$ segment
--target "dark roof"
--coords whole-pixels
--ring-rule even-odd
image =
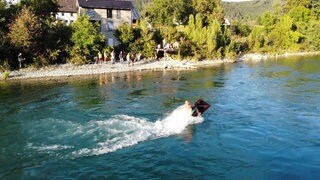
[[[128,0],[127,1],[123,0],[78,0],[79,6],[85,8],[99,8],[104,9],[108,8],[115,9],[134,9],[134,5],[133,5],[132,1]]]
[[[59,10],[59,12],[72,12],[77,13],[77,7],[76,0],[58,0]]]

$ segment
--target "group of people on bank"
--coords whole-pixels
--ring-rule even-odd
[[[123,51],[121,51],[117,54],[116,53],[113,49],[109,54],[105,50],[103,54],[99,51],[98,54],[97,58],[95,61],[96,64],[100,64],[105,63],[108,61],[109,61],[113,64],[117,62],[115,61],[119,60],[120,63],[124,63],[126,61],[128,65],[134,64],[134,62],[139,62],[141,59],[142,54],[140,52],[136,54],[137,53],[129,53],[131,52],[126,53]],[[119,55],[117,56],[115,55]]]

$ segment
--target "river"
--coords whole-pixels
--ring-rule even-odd
[[[241,62],[189,71],[133,72],[80,77],[42,80],[20,80],[0,82],[0,179],[7,179],[320,179],[320,159],[318,154],[320,150],[320,57],[296,57],[283,59],[254,62]],[[213,105],[202,117],[190,118],[178,108],[187,99],[193,103],[200,98]]]

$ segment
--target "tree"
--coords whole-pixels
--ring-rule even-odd
[[[1,31],[4,27],[3,22],[5,21],[5,17],[6,5],[6,1],[4,0],[0,0],[0,29]]]
[[[6,28],[5,25],[6,27],[5,21],[6,17],[5,19],[6,7],[6,1],[4,0],[0,0],[0,47],[1,45],[4,41],[3,38],[4,40],[4,36]]]
[[[293,20],[290,16],[286,15],[279,19],[279,22],[275,25],[274,29],[270,32],[269,36],[270,42],[269,40],[269,45],[271,45],[275,51],[281,50],[285,50],[294,51],[298,50],[298,44],[297,44],[300,37],[300,33],[292,29],[293,25]]]
[[[265,45],[266,39],[266,35],[265,30],[263,26],[257,26],[253,28],[248,38],[249,44],[249,49],[250,49],[255,52],[261,51],[261,50]]]
[[[176,1],[168,0],[154,0],[152,6],[149,7],[147,11],[147,16],[149,17],[151,21],[159,24],[166,25],[180,24],[180,23],[184,24],[186,23],[188,19],[187,18],[193,11],[192,5],[189,0],[174,0]]]
[[[8,35],[12,44],[19,49],[24,51],[25,52],[33,51],[37,44],[38,39],[41,35],[41,25],[39,21],[39,18],[34,14],[32,10],[26,7],[25,6],[10,25],[9,27],[9,31]]]
[[[119,40],[121,49],[126,51],[130,51],[130,45],[133,44],[138,37],[135,35],[137,34],[131,26],[127,24],[124,24],[117,29],[116,29],[115,33],[115,37]]]
[[[203,15],[202,16],[204,25],[208,25],[212,20],[217,19],[221,19],[222,17],[222,13],[223,9],[221,5],[221,0],[192,0],[192,6],[194,9],[195,13]]]
[[[28,7],[34,11],[35,15],[39,17],[41,20],[42,21],[48,20],[52,17],[54,17],[54,15],[53,13],[58,11],[58,8],[59,6],[56,0],[21,0],[20,5],[23,7]],[[52,20],[54,20],[53,18]]]
[[[146,57],[152,57],[154,54],[154,50],[156,46],[156,44],[155,40],[157,31],[152,31],[148,28],[148,24],[146,20],[141,20],[139,28],[140,26],[141,42],[141,48],[138,50]]]
[[[266,31],[269,32],[270,32],[276,23],[277,21],[277,17],[272,14],[268,11],[264,13],[258,20],[259,24],[264,26]]]
[[[319,31],[320,27],[320,22],[318,21],[312,21],[311,23],[310,21],[310,26],[313,27],[309,29],[308,32],[309,35],[307,41],[306,39],[306,43],[310,46],[311,50],[320,51],[320,35]]]
[[[102,50],[105,44],[105,36],[98,31],[98,25],[90,22],[88,16],[80,16],[75,23],[72,24],[73,34],[71,39],[74,44],[71,51],[71,59],[69,59],[69,62],[76,64],[81,64],[88,63],[93,59],[94,55],[98,53],[101,49]]]
[[[202,58],[219,58],[224,55],[220,53],[224,52],[223,51],[223,49],[229,42],[228,37],[223,35],[222,31],[221,33],[220,23],[218,19],[213,20],[208,26],[204,26],[203,22],[203,18],[202,14],[198,13],[195,17],[192,15],[189,16],[189,22],[184,31],[188,39],[190,39],[192,46],[192,54],[190,55],[194,56],[199,59]],[[185,52],[183,49],[181,50]]]
[[[141,20],[138,27],[132,28],[129,24],[125,24],[121,26],[115,31],[115,35],[120,43],[121,44],[117,47],[121,50],[123,50],[127,52],[137,53],[141,53],[146,57],[151,57],[154,55],[154,51],[156,44],[156,40],[155,42],[157,31],[151,30],[148,27],[148,25],[147,20]]]
[[[0,0],[0,60],[4,58],[4,52],[6,39],[5,24],[5,19],[6,1],[2,0]]]
[[[57,22],[57,23],[50,27],[47,31],[46,36],[47,40],[45,41],[46,43],[42,45],[44,52],[44,56],[48,62],[49,64],[66,62],[66,59],[68,59],[70,55],[68,51],[72,45],[71,36],[72,38],[72,27],[68,26],[67,26],[61,22]]]

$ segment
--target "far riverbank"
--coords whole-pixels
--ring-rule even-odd
[[[233,63],[239,61],[257,61],[278,58],[293,56],[302,56],[319,55],[320,52],[301,52],[297,53],[287,53],[279,55],[272,55],[262,54],[256,53],[246,54],[236,59],[212,60],[204,60],[200,61],[188,60],[175,60],[168,58],[169,59],[153,60],[143,60],[132,65],[128,65],[125,63],[119,63],[111,64],[110,62],[103,64],[90,64],[79,66],[69,64],[57,65],[52,65],[47,67],[39,68],[41,69],[24,68],[10,72],[9,79],[34,79],[39,78],[62,77],[66,77],[88,75],[100,74],[121,72],[136,71],[143,71],[174,70],[185,69],[183,70],[193,69],[210,66],[214,66],[219,65],[225,63]]]
[[[195,69],[200,67],[209,66],[219,65],[226,62],[234,62],[234,60],[206,60],[202,61],[184,60],[163,59],[159,60],[142,60],[141,62],[137,62],[131,65],[127,65],[127,63],[122,63],[116,62],[114,65],[109,62],[101,64],[88,64],[79,66],[71,65],[73,64],[53,65],[49,66],[38,69],[24,68],[14,71],[10,72],[10,75],[8,79],[32,79],[41,78],[64,77],[90,75],[110,73],[124,72],[133,71],[143,71],[174,70],[182,70]]]

